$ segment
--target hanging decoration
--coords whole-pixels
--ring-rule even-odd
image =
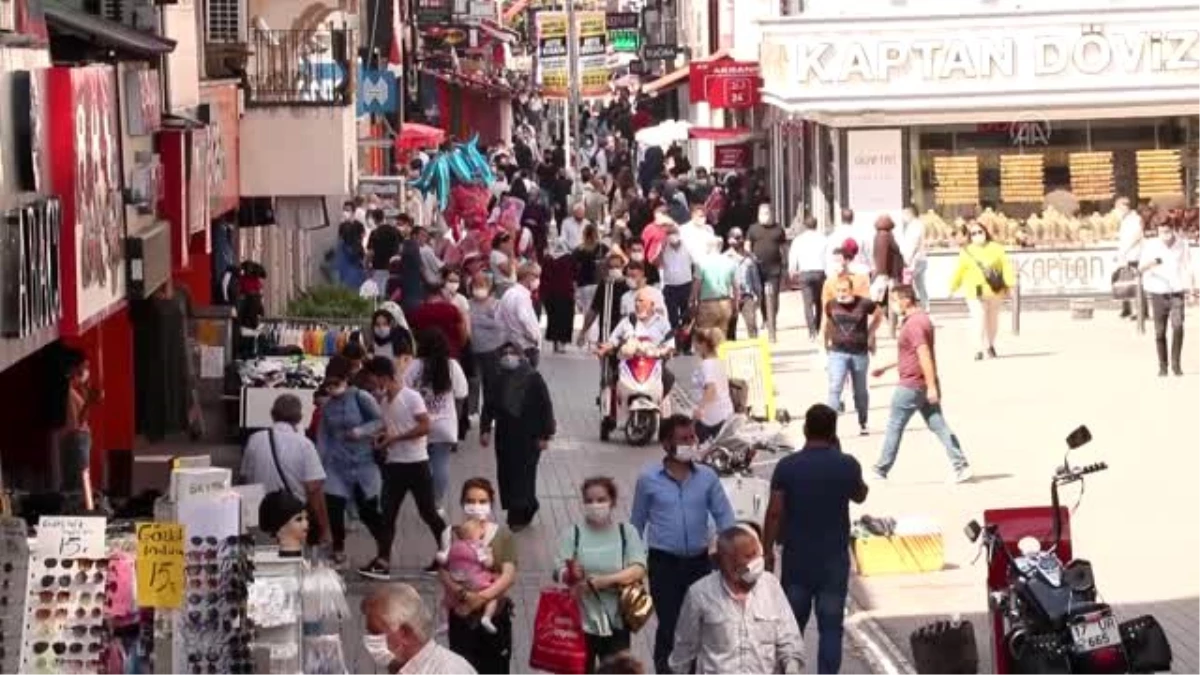
[[[437,197],[439,207],[446,221],[454,229],[455,239],[459,238],[462,226],[472,231],[483,231],[487,226],[487,205],[490,199],[490,186],[495,180],[495,175],[486,157],[478,148],[479,137],[477,133],[467,143],[455,143],[452,148],[438,153],[425,165],[420,176],[409,183],[425,195],[432,193]],[[490,240],[490,235],[483,238]]]

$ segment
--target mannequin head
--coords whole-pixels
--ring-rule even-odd
[[[306,511],[302,510],[296,514],[279,530],[277,537],[281,552],[296,552],[301,550],[306,541],[309,530],[308,516]]]
[[[301,551],[306,539],[309,527],[308,518],[304,503],[285,489],[272,492],[265,496],[259,506],[259,527],[264,532],[277,538],[281,553],[297,553]]]

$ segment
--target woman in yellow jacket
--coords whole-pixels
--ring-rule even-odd
[[[1000,311],[1005,297],[1016,282],[1015,274],[1010,259],[1002,245],[992,240],[990,233],[983,224],[973,220],[968,223],[969,242],[960,251],[957,267],[951,280],[950,291],[953,295],[962,287],[969,311],[971,334],[978,342],[975,360],[983,360],[985,351],[990,358],[997,357],[994,344],[998,330]]]

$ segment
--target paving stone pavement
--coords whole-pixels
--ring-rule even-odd
[[[1092,561],[1103,600],[1112,603],[1121,619],[1152,612],[1164,625],[1174,650],[1173,672],[1200,672],[1197,654],[1200,592],[1200,518],[1196,506],[1200,395],[1197,355],[1200,328],[1194,305],[1189,307],[1183,377],[1157,378],[1151,323],[1145,336],[1110,310],[1098,309],[1092,321],[1073,321],[1066,310],[1024,313],[1019,337],[1012,335],[1007,312],[1002,318],[998,359],[976,362],[964,318],[937,314],[937,352],[946,417],[972,462],[976,478],[966,485],[947,485],[949,467],[943,450],[918,417],[907,428],[896,466],[886,482],[872,484],[868,501],[851,515],[919,515],[936,519],[944,533],[947,566],[941,573],[853,579],[853,596],[907,657],[909,633],[928,622],[957,615],[973,620],[983,658],[979,672],[992,672],[990,641],[983,629],[986,607],[984,562],[972,563],[977,551],[961,534],[963,525],[989,508],[1048,505],[1049,478],[1065,452],[1064,436],[1081,423],[1089,426],[1096,440],[1072,456],[1074,464],[1107,461],[1111,470],[1088,478],[1087,490],[1071,520],[1075,555]],[[798,419],[812,402],[826,399],[827,384],[823,358],[802,332],[798,297],[791,293],[782,300],[781,334],[772,358],[779,401]],[[859,439],[852,415],[844,417],[843,444],[867,469],[876,461],[883,441],[894,377],[871,381],[870,436]],[[894,340],[881,340],[876,363],[894,361]],[[1063,504],[1073,505],[1079,491],[1064,492]],[[843,398],[853,408],[849,390]]]
[[[661,456],[657,444],[637,449],[619,442],[602,443],[598,439],[598,410],[595,405],[598,377],[595,359],[573,350],[565,355],[544,354],[541,368],[550,385],[560,432],[541,459],[537,493],[543,508],[530,528],[517,535],[520,574],[511,596],[515,602],[513,672],[532,672],[528,665],[530,636],[540,590],[548,585],[559,534],[582,520],[578,488],[584,478],[596,475],[611,475],[619,485],[618,511],[627,518],[635,477],[642,467]],[[434,578],[420,572],[433,556],[434,545],[411,500],[406,501],[399,518],[399,532],[393,555],[395,579],[414,584],[432,606],[440,608],[440,591]],[[452,487],[475,475],[495,476],[493,450],[479,448],[473,435],[452,458]],[[371,672],[375,669],[361,647],[362,617],[357,616],[348,621],[343,633],[352,672]],[[352,533],[347,547],[353,564],[364,564],[371,556],[374,548],[365,532]],[[653,622],[633,637],[633,652],[649,665],[654,631]],[[351,572],[346,574],[349,600],[354,611],[371,584]],[[680,392],[690,384],[694,359],[683,357],[671,361]],[[854,645],[847,641],[844,672],[873,672]],[[815,673],[816,627],[809,630],[806,648]],[[457,519],[457,507],[451,507],[451,516]]]

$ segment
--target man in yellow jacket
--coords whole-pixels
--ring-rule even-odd
[[[983,360],[985,351],[989,358],[996,358],[995,342],[999,324],[999,315],[1004,299],[1016,283],[1016,276],[1009,257],[1003,246],[992,240],[990,233],[982,223],[972,220],[968,225],[969,243],[961,249],[956,270],[951,280],[950,293],[955,294],[962,288],[969,309],[971,334],[977,341],[976,360]]]

